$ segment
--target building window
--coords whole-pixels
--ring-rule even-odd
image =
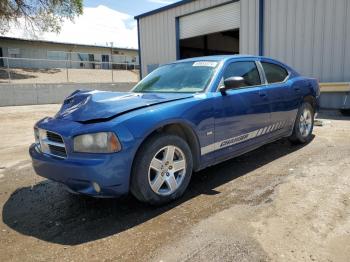
[[[8,56],[10,57],[17,58],[15,57],[20,57],[20,49],[18,48],[8,48]]]
[[[79,56],[80,61],[89,61],[89,54],[85,53],[78,53],[78,58]]]

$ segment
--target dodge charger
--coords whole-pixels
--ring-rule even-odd
[[[181,60],[161,66],[146,76],[129,92],[117,92],[78,90],[68,96],[55,116],[44,118],[34,125],[35,142],[31,145],[29,150],[36,173],[41,176],[64,184],[72,192],[97,197],[116,197],[131,193],[139,200],[155,205],[166,203],[182,196],[189,184],[192,173],[253,150],[263,145],[282,138],[288,138],[293,143],[306,143],[311,141],[315,114],[318,108],[320,92],[317,80],[302,76],[290,67],[273,59],[263,57],[236,55],[228,56],[210,56]]]

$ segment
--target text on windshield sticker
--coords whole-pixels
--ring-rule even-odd
[[[216,67],[217,63],[218,62],[206,61],[198,61],[200,62],[196,62],[192,65],[194,66],[209,67]]]

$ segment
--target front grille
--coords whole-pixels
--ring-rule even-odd
[[[55,133],[48,131],[46,132],[47,138],[48,140],[59,143],[63,143],[63,140],[61,136]]]
[[[63,157],[65,158],[67,156],[65,148],[59,146],[53,145],[48,145],[49,148],[52,155]]]
[[[41,151],[46,154],[47,154],[61,158],[66,158],[67,154],[65,144],[63,139],[59,134],[49,131],[40,129],[39,131],[39,135]]]

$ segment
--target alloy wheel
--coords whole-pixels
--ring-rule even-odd
[[[310,110],[311,109],[305,108],[304,109],[301,115],[300,114],[299,128],[300,134],[304,137],[310,136],[308,135],[310,134],[312,127],[312,114]]]
[[[172,145],[169,145],[159,150],[154,156],[151,161],[148,173],[148,178],[149,184],[152,189],[156,194],[161,195],[169,195],[175,192],[180,186],[184,179],[186,172],[186,167],[187,165],[185,155],[180,148]]]

